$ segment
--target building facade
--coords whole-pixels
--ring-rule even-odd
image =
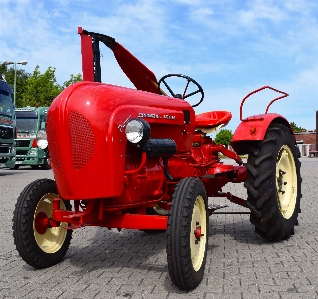
[[[300,150],[302,156],[308,156],[309,154],[309,150],[314,149],[316,149],[317,137],[317,132],[302,132],[298,133],[294,133],[297,144]]]

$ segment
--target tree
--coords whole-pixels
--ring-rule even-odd
[[[37,104],[40,106],[49,106],[55,97],[60,93],[62,89],[60,85],[58,85],[56,80],[55,73],[55,68],[49,67],[42,75],[39,70],[39,66],[36,66],[35,70],[34,70],[32,75],[27,81],[27,85],[23,93],[22,106],[34,106]]]
[[[56,69],[50,66],[42,75],[39,66],[36,67],[32,74],[28,73],[23,69],[16,69],[16,107],[34,106],[37,104],[40,106],[50,106],[50,105],[57,95],[61,93],[65,88],[72,84],[83,80],[81,74],[74,75],[72,74],[70,75],[70,79],[66,81],[61,85],[58,84],[56,79],[55,72]],[[13,89],[14,85],[14,67],[9,67],[3,64],[0,64],[0,74],[4,74],[6,81]]]
[[[42,75],[39,69],[41,67],[37,66],[34,71],[32,75],[27,80],[27,84],[22,96],[22,101],[21,106],[34,106],[37,104],[40,106],[49,106],[56,97],[62,92],[64,88],[75,82],[81,81],[81,75],[79,74],[75,76],[72,74],[69,80],[63,83],[63,85],[59,85],[56,80],[55,71],[56,69],[50,66]]]
[[[82,76],[81,74],[77,74],[75,77],[72,73],[70,76],[70,79],[69,80],[64,82],[63,85],[63,89],[74,83],[82,81]]]
[[[27,85],[27,81],[31,74],[26,72],[24,69],[16,69],[16,106],[21,108],[22,104],[22,95],[25,90]],[[0,74],[4,74],[5,78],[5,79],[9,85],[13,88],[14,88],[14,76],[15,70],[14,72],[14,67],[6,67],[8,66],[2,64],[1,66],[0,64]]]
[[[221,129],[217,134],[214,140],[217,144],[222,144],[226,146],[228,146],[230,143],[232,139],[233,135],[231,130],[223,129]]]
[[[301,127],[299,127],[293,122],[291,122],[290,125],[293,131],[296,132],[306,132],[307,130]]]

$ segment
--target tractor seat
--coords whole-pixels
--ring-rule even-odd
[[[223,126],[227,125],[229,121],[230,121],[232,117],[232,113],[227,111],[210,111],[212,112],[207,112],[196,115],[195,124],[196,130],[200,130],[205,133],[214,133]]]

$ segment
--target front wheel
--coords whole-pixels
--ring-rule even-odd
[[[206,262],[208,239],[208,219],[207,196],[203,183],[198,179],[191,176],[180,181],[177,185],[174,192],[168,219],[167,240],[167,254],[168,268],[171,279],[174,284],[181,289],[188,290],[196,288],[202,280]]]
[[[246,166],[248,170],[248,178],[245,184],[248,193],[247,204],[251,211],[250,222],[255,225],[255,231],[264,238],[273,241],[288,239],[294,232],[294,227],[297,223],[297,219],[300,208],[301,188],[300,165],[293,135],[286,126],[278,124],[272,124],[269,128],[263,141],[251,148]]]
[[[48,179],[40,179],[31,183],[23,190],[18,199],[15,207],[13,221],[13,235],[16,248],[23,260],[30,265],[36,268],[44,268],[52,266],[60,262],[65,255],[69,247],[72,235],[72,230],[66,230],[67,223],[62,222],[59,227],[50,227],[45,220],[49,219],[52,215],[53,207],[53,199],[58,197],[55,181]],[[67,210],[72,210],[69,201],[60,200],[60,209]]]

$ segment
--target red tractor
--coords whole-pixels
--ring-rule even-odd
[[[60,262],[68,250],[73,230],[85,226],[97,226],[121,229],[136,229],[145,231],[166,230],[166,248],[169,273],[173,283],[179,288],[187,290],[197,287],[203,278],[206,261],[209,232],[209,217],[218,207],[208,204],[208,197],[225,197],[230,201],[250,209],[250,219],[257,233],[268,240],[276,241],[287,239],[293,234],[300,208],[301,188],[300,167],[293,133],[288,121],[281,115],[267,112],[272,102],[288,95],[267,85],[251,93],[243,99],[240,109],[241,122],[235,132],[231,144],[233,151],[215,143],[208,135],[228,123],[232,116],[228,111],[212,111],[196,115],[193,108],[202,102],[204,95],[202,87],[192,78],[181,75],[166,75],[158,81],[152,72],[113,38],[78,28],[81,38],[83,81],[69,86],[53,102],[48,111],[46,132],[41,130],[37,137],[38,147],[45,148],[48,144],[55,180],[41,179],[30,183],[19,196],[16,204],[13,221],[13,232],[16,248],[25,262],[36,268],[50,267]],[[137,88],[127,88],[101,83],[100,57],[99,46],[100,42],[110,48],[123,71]],[[242,113],[243,104],[248,96],[266,88],[282,93],[269,104],[264,114],[243,118]],[[237,183],[244,182],[247,192],[247,201],[222,190],[228,182]],[[169,80],[184,80],[184,86],[176,92]],[[234,165],[222,163],[219,153],[234,160]],[[198,102],[192,106],[187,101],[198,96]],[[241,154],[248,154],[247,164],[242,163]]]

